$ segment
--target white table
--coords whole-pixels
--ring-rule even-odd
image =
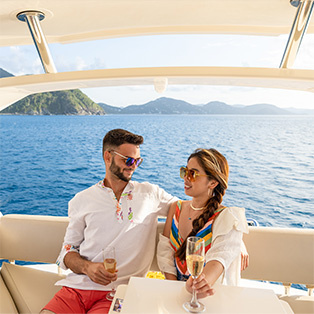
[[[186,291],[184,282],[132,277],[127,285],[122,285],[118,287],[115,298],[123,299],[121,314],[142,313],[166,314],[175,313],[187,313],[182,306],[183,303],[191,299],[191,295]],[[206,307],[205,313],[221,313],[230,314],[235,313],[243,314],[248,313],[252,314],[263,313],[289,314],[293,313],[291,309],[287,303],[280,301],[272,290],[216,285],[215,288],[216,292],[215,295],[200,300]],[[118,314],[113,309],[115,301],[114,300],[109,314]]]

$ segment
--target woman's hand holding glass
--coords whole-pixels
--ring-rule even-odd
[[[188,279],[193,281],[191,286],[192,288],[192,297],[191,301],[184,303],[183,306],[185,310],[191,313],[197,313],[205,311],[205,306],[197,300],[197,293],[196,286],[199,285],[199,282],[194,282],[194,280],[197,280],[200,276],[203,270],[205,259],[205,243],[203,239],[199,237],[188,237],[186,247],[186,258],[187,268],[192,278]],[[202,282],[203,278],[201,281]]]
[[[206,279],[205,275],[202,273],[198,278],[194,279],[191,276],[186,283],[186,288],[188,292],[193,293],[193,289],[195,289],[197,296],[199,299],[204,298],[211,295],[214,295],[215,291]]]

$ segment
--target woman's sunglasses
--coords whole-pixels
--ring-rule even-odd
[[[139,167],[143,160],[141,157],[135,159],[135,158],[125,156],[115,151],[110,151],[121,157],[124,159],[126,166],[130,167],[130,165],[131,167],[134,163],[136,167]]]
[[[181,167],[180,170],[180,176],[183,180],[186,176],[188,180],[192,182],[195,182],[197,177],[200,176],[208,176],[205,174],[200,174],[195,170],[189,169],[186,167]]]

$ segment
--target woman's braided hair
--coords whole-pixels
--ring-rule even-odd
[[[215,179],[218,183],[214,189],[213,194],[208,200],[205,205],[205,208],[202,213],[199,217],[193,220],[192,224],[193,228],[187,237],[194,236],[202,229],[209,219],[214,213],[222,202],[225,192],[228,186],[229,167],[226,159],[223,155],[213,148],[209,149],[197,149],[189,156],[188,161],[192,158],[196,158],[200,165],[208,176],[209,180]],[[185,240],[175,254],[181,261],[185,260],[186,256],[186,238]]]

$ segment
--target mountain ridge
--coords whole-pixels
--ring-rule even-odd
[[[257,104],[246,106],[232,106],[220,101],[211,101],[203,105],[193,105],[185,101],[171,98],[162,97],[141,105],[130,105],[126,107],[116,107],[101,103],[97,103],[103,108],[107,114],[214,114],[227,114],[250,115],[291,115],[298,114],[298,109],[294,109],[293,112],[287,109],[280,108],[274,105],[268,104]],[[312,111],[314,115],[314,110],[307,109],[307,114]],[[302,109],[299,109],[299,114],[302,114]]]

